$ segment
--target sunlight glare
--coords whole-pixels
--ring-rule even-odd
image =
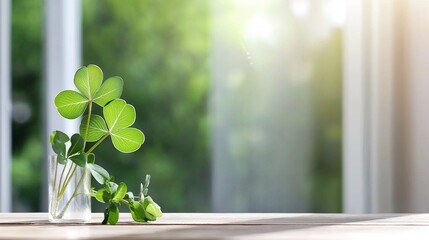
[[[247,40],[256,41],[261,41],[267,44],[274,44],[274,24],[265,17],[261,16],[254,16],[249,20],[247,25],[245,29],[245,36]]]
[[[298,18],[303,18],[307,16],[309,12],[309,4],[310,6],[309,0],[292,0],[290,4],[291,11],[294,16]]]
[[[340,27],[344,26],[346,18],[345,7],[345,0],[328,0],[324,3],[323,12],[323,13],[328,20],[336,27]]]

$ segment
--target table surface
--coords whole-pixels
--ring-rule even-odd
[[[125,239],[129,240],[136,239],[425,239],[429,239],[429,214],[375,214],[359,215],[337,214],[280,214],[262,213],[258,214],[250,213],[241,214],[185,213],[167,213],[161,218],[155,222],[147,223],[134,223],[129,213],[121,213],[118,225],[99,225],[103,217],[101,213],[93,213],[91,222],[84,224],[55,224],[47,221],[47,213],[0,213],[0,239]]]

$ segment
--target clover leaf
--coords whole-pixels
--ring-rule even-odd
[[[93,97],[100,87],[102,83],[103,79],[103,73],[101,69],[97,66],[95,65],[88,65],[87,67],[83,67],[81,68],[75,73],[74,82],[75,85],[80,92],[89,99],[93,99]]]
[[[109,131],[104,120],[101,116],[94,114],[92,114],[89,124],[88,129],[87,139],[85,139],[89,142],[93,142],[97,141],[104,135],[109,132]],[[86,125],[88,116],[86,116],[82,119],[80,127],[80,133],[82,136],[86,132],[87,124]]]
[[[95,95],[93,101],[102,107],[112,100],[120,97],[122,93],[123,87],[123,82],[122,78],[115,76],[117,77],[112,77],[106,80],[99,89]]]
[[[139,149],[143,143],[145,138],[143,133],[139,130],[135,128],[128,128],[135,122],[136,116],[135,108],[132,105],[128,104],[124,100],[120,99],[116,99],[106,105],[103,109],[103,114],[106,120],[107,125],[112,139],[113,144],[117,150],[126,153],[133,152]]]
[[[68,119],[74,119],[82,115],[86,108],[87,107],[88,99],[87,99],[79,93],[75,91],[71,90],[66,90],[61,92],[56,96],[56,97],[54,101],[58,111],[61,115],[62,116]]]
[[[92,142],[97,141],[107,134],[111,136],[114,147],[121,152],[128,153],[138,150],[145,140],[144,134],[139,129],[129,127],[135,122],[136,116],[135,108],[121,99],[116,99],[107,104],[103,109],[103,114],[106,121],[100,115],[93,114],[89,122],[88,129],[87,141]],[[81,121],[80,132],[83,136],[87,127],[87,116]]]
[[[68,119],[74,119],[82,115],[86,109],[89,102],[94,102],[101,106],[103,106],[114,99],[118,98],[121,96],[123,88],[123,80],[119,77],[112,77],[108,79],[103,83],[103,72],[97,65],[87,65],[89,66],[80,68],[76,73],[74,77],[74,83],[79,92],[72,90],[66,90],[59,93],[54,100],[58,111],[60,115]]]

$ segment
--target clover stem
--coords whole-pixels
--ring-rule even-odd
[[[67,167],[68,163],[68,161],[66,161],[62,170],[58,185],[59,190],[60,190],[63,188],[61,187],[63,182],[64,185],[63,181],[62,183],[63,179],[64,173]],[[68,175],[69,175],[70,170],[69,168],[69,172],[66,175],[66,179],[64,180],[66,180]]]
[[[58,198],[61,198],[65,191],[75,172],[77,167],[76,163],[74,167],[74,168],[70,175],[68,173],[67,176],[69,175],[68,179],[66,178],[64,183],[63,184],[62,188],[59,190],[61,190],[59,194]],[[73,166],[70,166],[69,171],[70,173],[70,171],[72,167]]]
[[[50,208],[51,208],[51,212],[53,212],[53,210],[57,207],[54,207],[55,192],[56,188],[57,175],[58,165],[58,160],[56,159],[55,171],[54,176],[54,182],[52,188],[52,196]]]
[[[77,196],[77,192],[79,188],[82,184],[87,174],[86,175],[87,168],[85,167],[83,171],[82,177],[80,179],[77,186],[76,187],[71,198],[69,199],[57,217],[62,218],[65,212],[73,199],[74,198]]]
[[[88,116],[85,130],[84,139],[84,144],[83,148],[84,150],[86,145],[87,139],[87,138],[89,127],[90,121],[92,110],[92,100],[89,100],[88,113],[87,117]]]
[[[110,132],[107,132],[104,136],[93,145],[87,152],[87,154],[88,154],[95,150],[96,147],[105,139],[110,135]]]

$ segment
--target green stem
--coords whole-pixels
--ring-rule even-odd
[[[72,196],[71,197],[65,205],[57,217],[62,218],[64,214],[71,202],[77,195],[76,195],[79,188],[82,184],[87,174],[86,175],[87,168],[85,167],[83,171],[83,174],[78,183],[78,184],[75,189]]]
[[[65,170],[66,170],[68,163],[68,161],[65,162],[67,163],[65,163],[60,177],[58,187],[60,191],[62,187],[61,187],[64,183],[62,182]],[[69,174],[70,170],[69,168],[69,171],[66,175],[66,179],[64,180],[66,180]]]
[[[127,200],[121,199],[120,201],[121,203],[129,205],[129,202]]]
[[[53,210],[57,207],[54,207],[54,203],[56,186],[57,174],[58,165],[58,161],[56,158],[55,163],[56,161],[55,169],[54,178],[54,182],[52,188],[52,195],[51,204],[50,209],[52,214],[53,212]]]
[[[104,136],[93,145],[86,153],[88,154],[92,152],[98,145],[110,135],[110,132],[107,132]]]
[[[86,126],[84,137],[84,146],[83,148],[84,150],[87,142],[87,137],[89,129],[90,120],[92,111],[92,100],[90,100],[89,103],[88,109],[88,113],[87,117],[88,115]]]
[[[87,195],[91,197],[92,197],[91,194],[92,193],[88,193],[83,192],[79,193],[78,193],[74,196],[77,197],[80,195]]]
[[[75,172],[77,167],[77,166],[75,163],[73,170],[70,175],[66,175],[68,176],[68,179],[66,178],[64,183],[62,187],[61,186],[61,190],[58,197],[60,199],[64,193],[67,187]],[[70,166],[69,171],[70,173],[70,171],[72,167],[73,166]]]

